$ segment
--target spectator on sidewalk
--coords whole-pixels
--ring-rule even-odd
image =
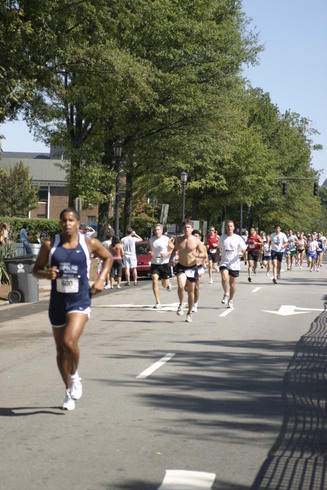
[[[32,254],[32,250],[30,245],[27,231],[27,225],[28,224],[24,223],[20,231],[20,240],[23,245],[24,248],[27,255],[31,255]]]
[[[142,238],[138,235],[132,229],[128,228],[126,236],[122,238],[121,242],[123,246],[124,254],[125,271],[126,281],[125,286],[130,286],[130,274],[132,271],[133,282],[134,280],[134,286],[137,286],[137,267],[136,246],[136,242],[142,241]]]
[[[94,228],[90,226],[86,226],[83,231],[84,234],[89,238],[94,237],[96,232]]]
[[[118,236],[112,236],[112,242],[109,247],[109,251],[112,256],[114,261],[110,273],[110,288],[114,287],[115,272],[117,277],[117,288],[121,288],[122,269],[122,265],[124,253],[123,247]]]

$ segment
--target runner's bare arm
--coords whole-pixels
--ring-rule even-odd
[[[205,246],[199,241],[196,248],[193,252],[193,255],[198,258],[206,258],[207,254],[207,252]]]
[[[179,249],[179,240],[177,237],[175,245],[171,253],[169,263],[168,265],[171,266],[173,262],[173,259]]]

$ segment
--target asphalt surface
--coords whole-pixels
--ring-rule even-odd
[[[306,267],[283,272],[281,281],[276,285],[260,269],[249,285],[244,263],[237,287],[233,311],[221,304],[222,293],[219,274],[214,274],[214,284],[209,285],[207,273],[202,278],[199,310],[190,325],[176,315],[177,303],[176,278],[171,293],[160,289],[163,310],[155,310],[150,280],[141,281],[139,286],[106,291],[93,300],[92,315],[80,340],[81,356],[80,371],[83,381],[84,395],[71,413],[60,410],[64,389],[56,366],[55,350],[47,315],[48,298],[36,303],[0,307],[1,371],[0,444],[0,489],[7,490],[43,488],[49,490],[195,490],[266,489],[315,490],[327,488],[325,469],[327,452],[326,417],[327,315],[325,311],[327,264],[318,272],[310,273]]]

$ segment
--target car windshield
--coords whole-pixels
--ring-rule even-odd
[[[137,255],[147,255],[149,253],[147,249],[147,243],[143,243],[141,244],[137,244],[136,247],[136,251]]]

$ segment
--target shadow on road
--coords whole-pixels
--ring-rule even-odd
[[[10,408],[6,407],[0,407],[0,417],[8,417],[27,416],[43,414],[48,415],[58,415],[62,416],[64,413],[59,406],[53,407],[38,407],[32,406],[34,407],[14,407]]]
[[[324,303],[325,310],[311,325],[309,332],[302,337],[296,347],[295,353],[284,377],[283,384],[284,417],[282,427],[279,435],[251,488],[253,490],[273,490],[277,489],[302,490],[322,490],[327,488],[327,473],[326,469],[327,457],[327,436],[326,432],[327,418],[326,405],[327,383],[327,303]]]

